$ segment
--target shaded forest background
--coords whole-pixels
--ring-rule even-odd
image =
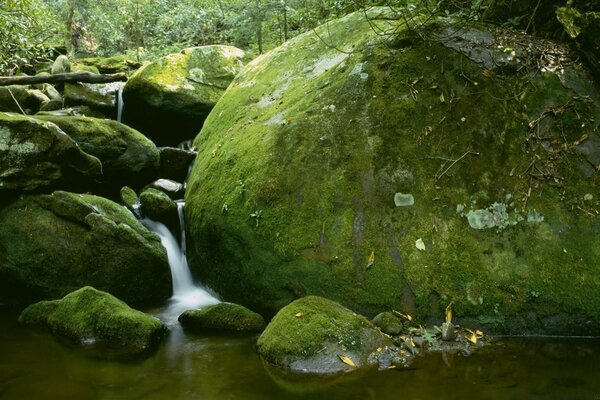
[[[230,44],[259,55],[285,41],[326,21],[354,11],[378,5],[388,5],[398,10],[399,18],[409,19],[414,15],[459,17],[463,20],[482,20],[517,29],[540,36],[565,41],[571,40],[564,23],[557,18],[557,9],[566,7],[573,11],[572,20],[583,13],[600,10],[597,0],[181,0],[176,2],[169,0],[0,0],[0,73],[7,75],[15,74],[38,62],[52,59],[59,53],[66,53],[75,57],[125,54],[139,61],[151,60],[166,54],[176,52],[186,47],[213,44]]]

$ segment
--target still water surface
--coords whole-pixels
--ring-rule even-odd
[[[174,400],[183,399],[222,400],[317,399],[321,400],[390,399],[579,399],[600,400],[600,341],[566,340],[503,339],[496,341],[502,345],[482,349],[468,357],[458,354],[435,354],[418,358],[409,369],[350,373],[340,378],[324,380],[291,379],[276,374],[264,367],[254,348],[256,336],[226,337],[206,337],[188,334],[175,329],[155,353],[141,360],[122,362],[88,357],[80,350],[62,345],[49,335],[38,333],[19,327],[16,321],[18,312],[0,307],[0,399],[21,400],[33,399],[124,400]]]

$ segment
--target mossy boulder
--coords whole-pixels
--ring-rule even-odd
[[[100,159],[103,166],[103,175],[101,180],[104,184],[120,188],[124,184],[135,186],[142,186],[149,183],[158,176],[159,164],[159,152],[155,145],[142,134],[126,125],[113,120],[103,119],[81,116],[64,116],[36,115],[40,120],[52,122],[58,126],[68,135],[77,142],[82,150]]]
[[[194,143],[199,152],[186,189],[186,213],[191,267],[200,278],[228,301],[240,303],[268,316],[298,297],[311,294],[328,297],[370,317],[387,310],[401,310],[425,318],[443,316],[443,306],[453,301],[456,320],[471,319],[496,332],[600,334],[600,222],[595,210],[600,210],[598,161],[579,147],[598,148],[600,113],[597,91],[581,66],[538,66],[539,55],[526,49],[544,45],[527,35],[514,36],[508,43],[501,42],[508,32],[484,25],[458,30],[439,20],[420,36],[411,31],[386,9],[374,8],[367,15],[356,13],[299,36],[248,64],[238,75],[205,122]],[[396,204],[397,193],[413,201]],[[390,34],[379,36],[372,24]]]
[[[158,236],[148,230],[125,208],[109,200],[97,196],[57,191],[49,195],[27,195],[10,202],[4,202],[0,208],[0,303],[11,304],[22,304],[45,299],[58,298],[86,284],[108,292],[133,305],[160,305],[171,293],[171,277],[166,252]]]
[[[68,294],[60,300],[43,301],[30,305],[21,314],[18,321],[22,324],[49,331],[56,336],[78,346],[97,348],[103,352],[110,351],[116,355],[125,356],[138,355],[147,352],[156,346],[165,334],[167,330],[165,325],[157,319],[142,312],[131,308],[124,302],[107,293],[87,286]]]
[[[32,190],[60,184],[67,180],[87,179],[91,180],[99,176],[102,172],[102,165],[98,159],[82,151],[75,141],[68,136],[55,124],[16,114],[0,112],[0,190],[10,189],[15,190]]]
[[[373,318],[372,323],[377,327],[384,333],[393,336],[398,335],[402,332],[403,326],[402,322],[399,317],[395,315],[391,312],[382,312]]]
[[[51,67],[51,71],[50,71],[52,75],[66,73],[71,72],[71,63],[69,59],[66,55],[59,55],[54,61]]]
[[[108,74],[123,72],[127,73],[138,68],[142,65],[140,63],[135,61],[124,55],[119,56],[105,57],[92,57],[77,59],[75,62],[76,64],[88,66],[96,68],[99,73]]]
[[[34,114],[38,111],[44,102],[49,99],[39,96],[40,92],[37,90],[28,89],[23,86],[6,86],[4,87],[0,87],[0,112],[9,112],[20,113],[24,112],[29,115]]]
[[[120,196],[121,200],[127,209],[135,215],[139,215],[140,200],[136,192],[131,188],[127,186],[123,186],[120,191]]]
[[[165,193],[159,190],[152,188],[147,188],[140,194],[141,210],[144,216],[167,225],[171,229],[178,226],[178,218],[177,204]]]
[[[101,114],[108,118],[116,119],[117,115],[116,100],[116,96],[117,92],[122,85],[119,81],[114,83],[102,84],[72,83],[66,83],[64,86],[64,103],[66,107],[87,106],[92,110]]]
[[[257,344],[259,353],[269,364],[296,372],[309,373],[336,373],[359,367],[370,365],[369,356],[379,348],[386,344],[386,338],[368,320],[337,303],[327,299],[315,296],[308,296],[292,302],[277,313],[259,338]],[[347,362],[344,357],[350,359],[354,366]]]
[[[166,56],[141,68],[132,75],[126,84],[123,93],[124,105],[124,121],[142,132],[159,145],[175,145],[196,135],[202,126],[203,121],[242,66],[243,51],[232,46],[205,46],[186,49],[179,53]]]
[[[186,330],[200,332],[260,332],[265,328],[266,324],[262,316],[240,305],[229,303],[220,303],[198,310],[188,310],[179,316],[179,321]]]

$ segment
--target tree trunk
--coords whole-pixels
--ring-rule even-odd
[[[79,82],[90,83],[105,83],[121,81],[127,81],[127,77],[125,73],[109,74],[95,74],[87,72],[73,72],[71,73],[64,73],[52,75],[24,76],[0,76],[0,86],[17,85],[24,85],[46,83],[56,84],[57,83]]]

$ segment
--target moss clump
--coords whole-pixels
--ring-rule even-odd
[[[177,204],[165,193],[159,190],[152,188],[147,188],[140,194],[141,210],[143,215],[156,221],[162,222],[170,227],[177,226],[178,218]]]
[[[189,310],[184,312],[179,318],[179,322],[187,329],[191,331],[195,331],[232,332],[260,332],[265,328],[266,324],[262,316],[240,305],[229,303],[219,303],[200,310]]]
[[[391,312],[384,312],[379,314],[373,318],[372,323],[380,329],[383,333],[394,336],[398,335],[402,332],[403,326],[402,321],[395,315]]]
[[[596,197],[584,204],[585,193],[596,193],[599,182],[596,163],[577,155],[576,142],[597,139],[600,108],[591,82],[575,71],[558,74],[533,70],[527,74],[498,67],[492,71],[434,39],[425,41],[378,8],[369,11],[370,21],[357,12],[293,39],[243,68],[209,116],[194,143],[200,149],[186,191],[186,213],[191,265],[200,278],[227,299],[269,314],[296,298],[310,294],[328,297],[369,316],[391,309],[407,311],[424,319],[443,315],[442,305],[453,302],[456,318],[500,315],[506,323],[497,330],[524,334],[526,330],[510,322],[529,312],[537,316],[531,320],[540,322],[557,314],[586,316],[588,333],[599,333],[600,299],[595,294],[600,290],[599,225],[595,210],[600,210]],[[475,226],[493,229],[475,229],[455,209],[461,203],[465,210],[480,210]],[[396,208],[395,193],[411,193],[414,205]],[[534,210],[545,218],[513,224],[514,210],[524,217]],[[527,332],[561,333],[542,322],[531,324]],[[394,37],[377,35],[371,24],[395,33]],[[485,52],[484,43],[472,43],[472,53]],[[488,31],[493,49],[497,42],[495,28]],[[424,252],[414,246],[419,238],[427,245]],[[520,55],[526,48],[511,42]]]
[[[125,106],[124,118],[126,123],[140,130],[159,145],[175,145],[194,136],[201,127],[204,120],[242,66],[243,51],[230,46],[204,46],[186,49],[180,53],[166,56],[141,68],[132,75],[125,86],[123,94]]]
[[[316,296],[309,296],[297,300],[282,308],[271,321],[257,342],[259,352],[266,361],[279,367],[291,369],[298,372],[332,373],[348,369],[349,365],[342,362],[339,356],[347,356],[358,366],[366,365],[369,354],[384,344],[384,337],[368,320],[335,302]]]
[[[147,351],[157,345],[166,332],[166,327],[159,320],[139,311],[130,308],[127,304],[105,292],[99,291],[91,287],[84,287],[67,295],[60,300],[44,301],[28,306],[19,317],[19,323],[48,330],[58,337],[66,339],[74,344],[84,346],[98,346],[109,349],[120,355],[136,355]]]

